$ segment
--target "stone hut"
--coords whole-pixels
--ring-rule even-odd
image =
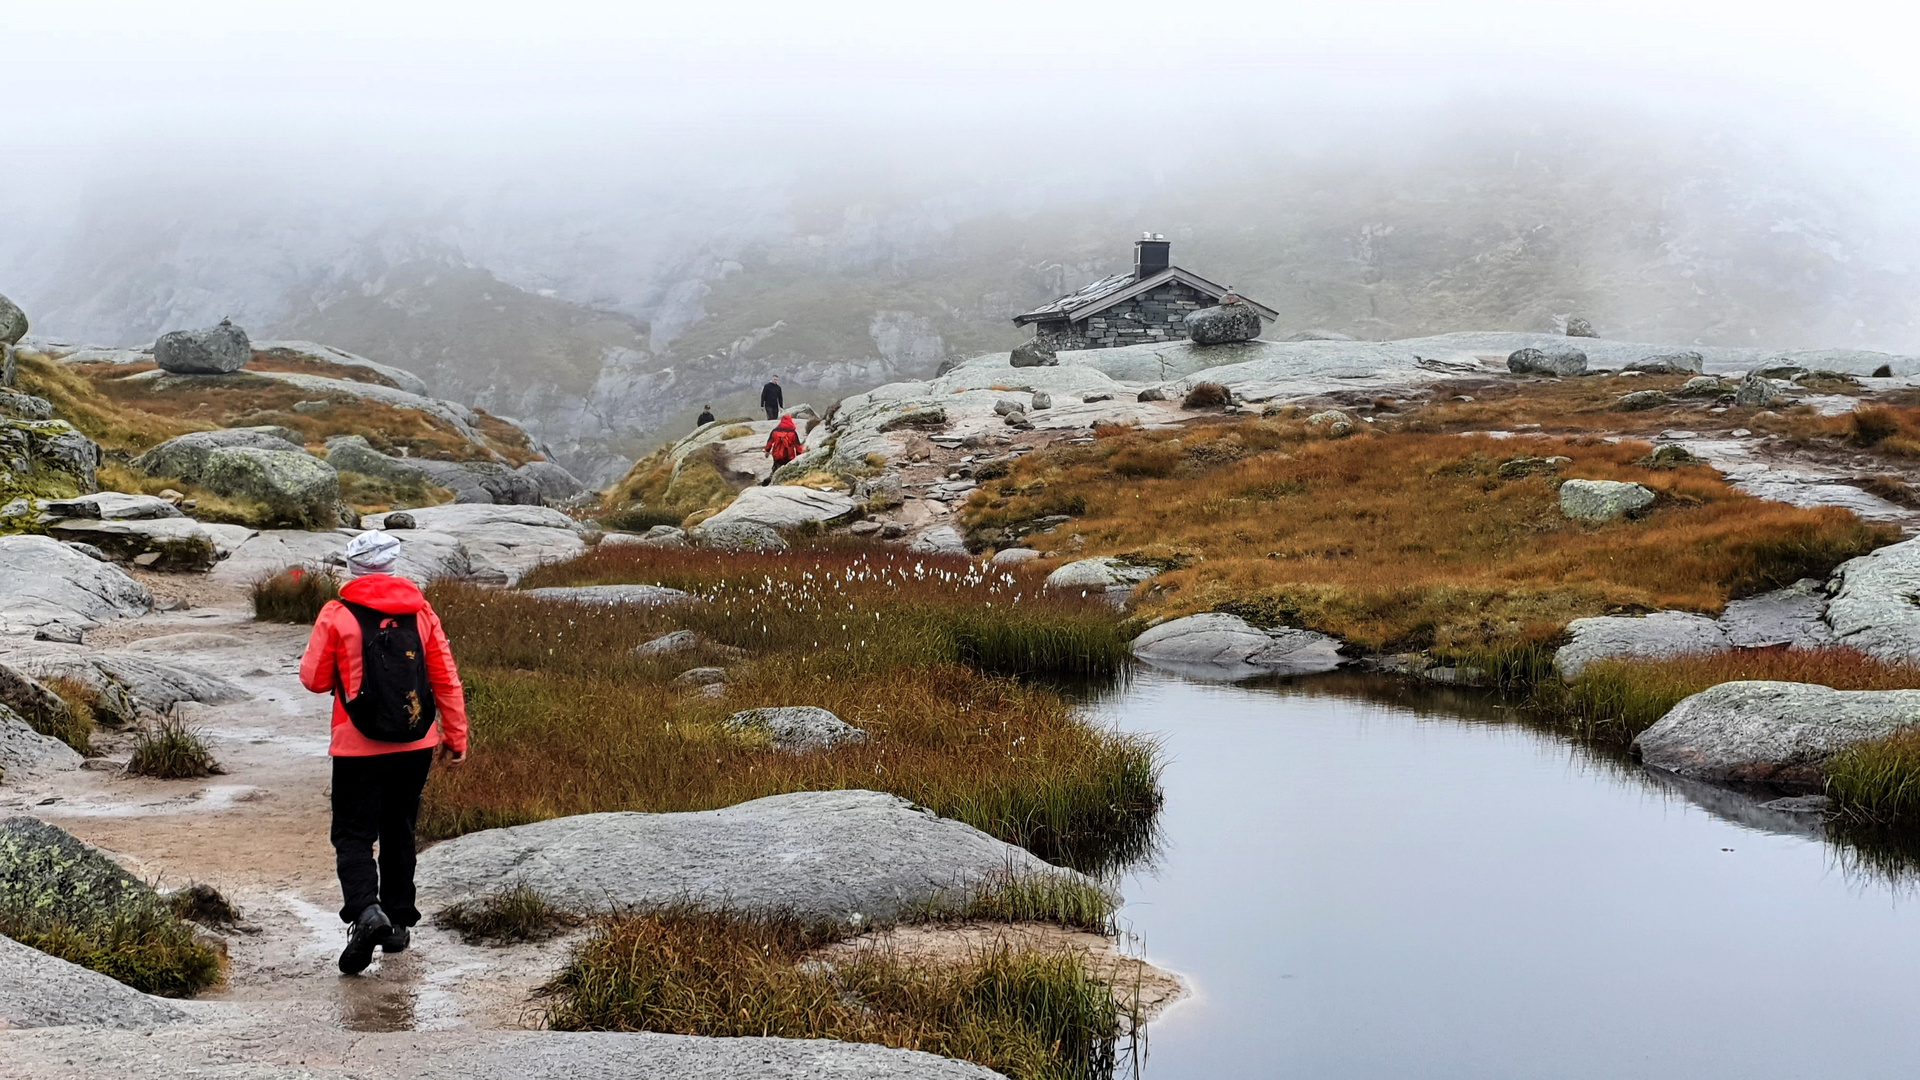
[[[1170,263],[1170,242],[1158,234],[1144,234],[1135,244],[1133,271],[1101,279],[1014,319],[1015,325],[1035,327],[1035,344],[1048,351],[1103,348],[1186,339],[1188,335],[1185,319],[1189,313],[1219,304],[1231,290]],[[1242,296],[1238,298],[1269,323],[1278,317],[1274,310]]]

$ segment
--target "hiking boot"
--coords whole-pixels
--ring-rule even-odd
[[[382,909],[376,904],[365,909],[349,927],[348,942],[339,959],[339,969],[344,974],[357,974],[366,969],[371,962],[376,945],[388,938],[392,929],[392,923]]]
[[[410,943],[410,931],[408,927],[395,925],[391,928],[386,937],[380,944],[382,951],[387,954],[393,954],[405,951]]]

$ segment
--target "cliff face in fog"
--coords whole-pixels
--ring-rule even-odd
[[[1912,348],[1920,343],[1905,233],[1891,234],[1839,184],[1716,142],[1533,133],[1266,161],[1258,166],[1039,183],[913,182],[887,189],[792,177],[706,189],[623,189],[577,201],[482,195],[452,201],[301,198],[271,190],[96,193],[70,225],[0,253],[8,289],[36,312],[36,330],[51,337],[126,344],[230,315],[265,336],[315,339],[417,371],[437,392],[523,419],[580,471],[605,479],[644,448],[680,431],[703,403],[743,413],[766,376],[780,373],[792,399],[819,403],[893,379],[928,375],[944,358],[1005,349],[1021,338],[1009,316],[1102,275],[1129,268],[1131,238],[1147,227],[1174,240],[1174,261],[1279,309],[1273,337],[1313,328],[1381,339],[1460,330],[1552,330],[1569,314],[1585,315],[1606,337],[1709,344]]]

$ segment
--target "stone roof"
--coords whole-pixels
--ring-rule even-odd
[[[1169,268],[1144,279],[1137,279],[1130,272],[1101,279],[1029,312],[1016,316],[1013,320],[1016,325],[1062,320],[1077,322],[1134,296],[1142,294],[1170,281],[1180,281],[1217,300],[1227,296],[1228,289],[1178,267]],[[1240,297],[1269,321],[1277,319],[1277,312],[1259,303]]]

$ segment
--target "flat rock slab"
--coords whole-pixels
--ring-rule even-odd
[[[737,522],[763,525],[775,529],[792,529],[811,523],[827,523],[851,515],[860,505],[851,496],[838,492],[822,491],[804,487],[786,485],[771,487],[750,487],[740,493],[731,504],[702,524],[709,528]]]
[[[1814,648],[1833,644],[1832,630],[1824,620],[1826,601],[1824,583],[1810,577],[1782,589],[1729,603],[1718,621],[1732,646],[1739,648],[1757,648],[1783,645],[1793,648]]]
[[[963,555],[967,553],[964,538],[958,529],[950,525],[939,525],[927,530],[910,542],[908,546],[909,550],[922,554]]]
[[[638,584],[565,587],[547,587],[525,590],[523,595],[539,599],[597,606],[654,606],[692,601],[700,598],[684,591],[662,586]]]
[[[193,519],[181,517],[130,520],[64,519],[47,525],[47,535],[61,541],[88,544],[117,559],[160,570],[204,572],[211,569],[221,556],[220,545],[211,531]]]
[[[19,632],[61,626],[78,630],[145,613],[153,606],[152,592],[119,568],[93,559],[47,536],[17,535],[0,537],[0,630]]]
[[[1920,723],[1920,690],[1841,691],[1818,685],[1769,681],[1727,682],[1682,700],[1633,742],[1644,764],[1696,779],[1818,785],[1824,779],[1825,765],[1835,755],[1861,742],[1881,738]]]
[[[407,545],[413,541],[430,542],[434,533],[450,538],[462,548],[470,567],[468,575],[444,574],[440,576],[467,576],[512,584],[533,567],[583,554],[588,548],[578,523],[560,511],[543,506],[466,503],[451,504],[408,511],[415,523],[415,528],[392,531],[402,542],[402,560],[407,559]],[[383,529],[388,514],[363,517],[363,525],[370,529]]]
[[[753,912],[789,911],[805,919],[849,925],[888,923],[930,904],[961,903],[979,887],[1015,876],[1080,877],[958,821],[940,818],[892,794],[842,789],[771,796],[715,811],[676,813],[597,813],[473,833],[434,846],[421,855],[417,877],[425,900],[436,907],[475,898],[523,881],[555,903],[581,910],[657,907],[682,902]]]
[[[135,990],[108,977],[0,936],[0,1029],[54,1027],[77,1025],[99,1028],[148,1028],[186,1019],[186,1014],[174,1004]]]
[[[1156,567],[1130,564],[1111,556],[1098,556],[1074,561],[1061,566],[1050,573],[1045,582],[1045,588],[1061,590],[1079,589],[1094,590],[1117,586],[1130,586],[1150,579],[1162,572]]]
[[[517,1036],[505,1044],[467,1052],[443,1069],[422,1075],[467,1080],[995,1080],[1003,1075],[980,1066],[921,1052],[821,1039],[801,1040],[749,1037],[724,1039],[649,1033],[543,1033]]]
[[[1134,640],[1132,647],[1135,656],[1150,663],[1189,676],[1215,680],[1247,678],[1267,674],[1305,674],[1332,671],[1343,663],[1337,639],[1313,631],[1285,628],[1262,630],[1233,615],[1215,612],[1183,617],[1153,627]]]
[[[1568,682],[1577,677],[1586,666],[1598,660],[1618,658],[1663,659],[1686,654],[1724,651],[1732,647],[1728,634],[1717,620],[1683,612],[1656,612],[1643,617],[1602,616],[1574,620],[1567,626],[1572,640],[1555,653],[1554,666]]]
[[[150,495],[105,491],[66,500],[51,500],[41,504],[42,512],[56,517],[113,520],[141,520],[184,517],[182,511],[168,500]]]
[[[1920,592],[1920,540],[1911,540],[1886,547],[1840,565],[1833,580],[1834,592],[1825,612],[1837,644],[1853,647],[1889,663],[1920,660]]]
[[[5,662],[36,679],[66,678],[90,687],[100,695],[100,708],[121,723],[163,715],[174,705],[184,700],[217,706],[247,700],[252,696],[238,685],[195,666],[158,659],[153,655],[132,651],[94,651],[83,647],[48,644],[28,645],[4,655]]]
[[[215,567],[210,576],[211,580],[234,584],[248,584],[295,566],[316,570],[338,563],[351,534],[347,531],[263,530],[249,537]],[[406,533],[395,534],[405,539]]]
[[[725,726],[737,732],[753,732],[765,735],[775,748],[788,752],[801,753],[828,750],[840,745],[865,742],[868,732],[844,721],[828,709],[806,706],[759,707],[736,713],[726,719]]]

